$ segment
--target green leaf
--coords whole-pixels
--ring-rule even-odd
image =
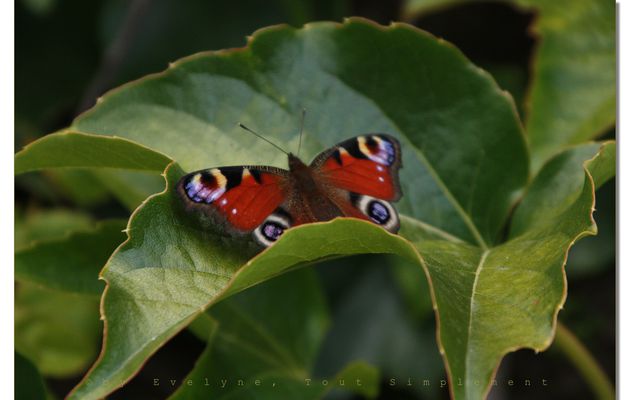
[[[142,171],[94,169],[92,173],[96,180],[105,187],[130,211],[134,210],[145,200],[151,195],[159,192],[163,190],[164,183],[163,178],[159,174]]]
[[[43,379],[36,367],[27,359],[19,353],[15,352],[14,358],[15,394],[15,400],[46,400],[46,391]]]
[[[48,168],[72,167],[89,168],[111,168],[161,172],[170,160],[164,155],[122,138],[91,135],[79,132],[65,131],[48,135],[28,145],[15,155],[15,170],[16,174]]]
[[[297,125],[301,107],[307,107],[309,114],[305,127],[303,150],[306,159],[342,139],[363,132],[385,131],[399,136],[407,148],[401,177],[406,191],[400,207],[409,214],[470,241],[486,244],[495,240],[509,210],[511,195],[527,180],[527,158],[525,144],[513,105],[496,86],[490,77],[473,66],[454,48],[406,25],[395,25],[385,30],[356,19],[340,26],[331,23],[313,24],[303,31],[287,28],[265,30],[258,33],[247,50],[195,55],[172,64],[164,73],[111,92],[98,105],[75,121],[72,129],[93,134],[118,135],[156,150],[176,160],[188,171],[218,165],[263,163],[284,166],[284,156],[237,127],[239,121],[262,131],[291,149],[297,147]],[[375,47],[384,53],[381,59],[373,57]],[[427,206],[419,207],[413,200],[421,197]],[[509,147],[509,152],[494,150]]]
[[[89,168],[89,171],[73,170],[63,171],[61,177],[71,172],[75,175],[90,177],[90,183],[70,181],[68,191],[77,192],[74,198],[83,198],[85,192],[92,192],[94,187],[105,187],[117,197],[128,209],[133,210],[151,194],[158,192],[161,188],[162,180],[157,174],[161,173],[170,160],[164,155],[122,138],[99,136],[70,131],[66,131],[48,135],[30,144],[15,155],[15,174],[43,169],[60,168]]]
[[[344,365],[354,360],[362,360],[379,369],[390,390],[398,390],[429,398],[439,397],[439,391],[445,391],[436,383],[445,378],[445,370],[436,344],[435,325],[429,287],[423,270],[417,264],[398,257],[379,255],[367,255],[326,262],[317,267],[327,288],[327,299],[333,311],[331,328],[320,351],[316,371],[321,376],[331,375]],[[402,271],[408,272],[405,277],[418,285],[408,303],[403,300],[393,276]],[[427,387],[421,384],[424,378],[435,383]],[[406,386],[408,377],[413,379],[414,385]],[[422,315],[414,313],[422,309]]]
[[[528,102],[529,111],[526,124],[532,152],[532,167],[537,171],[549,157],[569,145],[580,143],[601,135],[614,126],[616,114],[616,60],[615,3],[611,1],[590,0],[572,1],[516,0],[517,4],[535,9],[540,13],[532,30],[541,38],[533,66],[534,80],[531,85]]]
[[[124,241],[124,236],[125,221],[119,220],[99,222],[93,229],[76,231],[70,234],[50,240],[38,241],[20,249],[15,254],[15,276],[18,281],[35,283],[50,288],[79,294],[100,295],[103,289],[103,283],[97,280],[98,274],[116,247]]]
[[[594,215],[598,228],[598,232],[597,236],[587,237],[577,243],[571,250],[567,263],[567,273],[571,283],[572,279],[581,278],[590,278],[605,271],[605,270],[615,268],[616,248],[616,223],[615,212],[616,204],[615,181],[611,180],[596,192],[596,207]],[[592,326],[589,319],[583,321]]]
[[[76,230],[89,229],[92,223],[91,218],[87,215],[82,213],[59,209],[56,210],[32,212],[25,215],[20,214],[19,210],[16,210],[15,229],[15,248],[18,250],[33,244],[33,242],[51,240],[67,235]]]
[[[532,155],[532,170],[537,171],[550,157],[569,146],[584,142],[602,135],[614,126],[616,107],[616,63],[615,2],[596,0],[557,0],[553,1],[539,0],[503,0],[537,14],[531,29],[538,41],[532,64],[532,76],[526,104],[527,113],[526,124]],[[464,3],[481,2],[477,0],[407,0],[404,13],[410,18],[418,14]]]
[[[176,225],[171,221],[183,221],[187,218],[179,214],[178,200],[171,189],[153,197],[138,210],[131,223],[132,231],[145,232],[139,239],[131,238],[110,261],[103,275],[109,284],[104,305],[108,336],[102,357],[90,375],[90,381],[78,387],[75,397],[99,397],[114,389],[116,384],[134,372],[157,346],[192,320],[204,308],[217,301],[291,267],[326,257],[368,252],[393,252],[419,263],[418,253],[405,240],[363,221],[347,219],[301,227],[288,231],[281,241],[236,271],[248,255],[228,249],[229,243],[187,224]],[[564,274],[562,269],[568,248],[577,237],[592,231],[591,211],[593,202],[593,188],[590,176],[582,173],[583,187],[578,188],[580,195],[569,208],[548,219],[546,224],[535,228],[496,248],[484,250],[465,243],[442,240],[427,240],[414,243],[424,259],[431,279],[440,320],[440,342],[450,369],[451,379],[461,379],[469,385],[452,387],[457,398],[475,398],[483,393],[499,360],[506,352],[522,346],[544,349],[551,341],[556,313],[564,299]],[[167,173],[169,183],[176,182],[182,173],[174,166]],[[600,163],[590,164],[603,171]],[[170,233],[164,230],[169,226],[176,231]],[[108,351],[108,346],[116,347],[116,352]],[[611,147],[607,145],[603,151],[606,155]],[[176,241],[181,245],[167,246]],[[137,321],[137,327],[127,321]],[[162,249],[157,255],[153,249]]]
[[[326,386],[322,385],[322,380],[312,378],[312,370],[320,343],[323,339],[328,323],[328,314],[318,281],[312,270],[300,270],[269,281],[220,303],[210,311],[213,320],[217,321],[206,348],[193,370],[183,381],[172,399],[194,399],[210,395],[214,398],[287,398],[314,399],[319,398],[341,380],[345,388],[352,389],[374,396],[379,385],[375,370],[365,364],[356,364],[339,373],[338,377],[326,380]],[[356,383],[356,379],[360,379],[360,387]]]
[[[129,223],[129,238],[110,259],[102,274],[107,283],[102,305],[107,335],[99,361],[69,397],[74,398],[101,398],[132,377],[152,353],[214,303],[290,269],[323,259],[363,253],[394,253],[426,268],[439,324],[439,343],[451,382],[461,379],[466,385],[450,385],[455,398],[481,398],[503,354],[520,347],[545,348],[552,339],[556,315],[565,295],[563,267],[568,248],[579,237],[592,232],[593,183],[589,174],[566,174],[579,180],[577,191],[560,200],[564,207],[552,205],[545,224],[531,224],[505,244],[500,237],[517,194],[526,188],[528,165],[526,146],[513,104],[489,76],[470,63],[457,49],[407,25],[395,24],[386,28],[355,18],[342,24],[316,23],[299,30],[283,26],[256,32],[245,49],[195,55],[172,64],[166,72],[127,85],[106,95],[98,105],[75,121],[72,129],[94,135],[120,135],[178,161],[165,171],[167,186],[163,193],[153,196],[135,211]],[[280,164],[285,157],[234,126],[239,121],[258,129],[289,149],[297,147],[297,119],[302,106],[309,110],[302,150],[309,157],[350,135],[383,130],[401,139],[405,167],[400,174],[405,195],[398,206],[404,215],[401,236],[392,235],[368,222],[346,219],[307,225],[287,231],[279,242],[250,261],[256,249],[221,237],[202,228],[195,219],[185,214],[173,187],[184,171],[228,164]],[[606,148],[599,162],[589,165],[597,175],[606,178],[612,158]]]
[[[581,185],[572,185],[575,191],[563,193],[574,202],[567,205],[564,198],[555,198],[554,202],[541,205],[540,210],[553,209],[556,213],[529,227],[526,231],[513,231],[511,240],[492,249],[484,251],[462,244],[426,241],[415,243],[428,265],[440,317],[440,337],[453,381],[461,379],[464,385],[450,385],[455,398],[479,398],[490,389],[489,383],[498,362],[505,353],[524,346],[540,351],[548,347],[552,340],[557,314],[566,296],[564,266],[569,247],[582,235],[597,233],[591,215],[594,202],[594,185],[590,173],[585,175],[582,165],[557,163],[554,158],[546,167],[571,180],[582,181]],[[584,163],[591,170],[614,171],[614,164],[607,155],[614,154],[614,143],[591,149],[591,153],[581,155],[594,160]],[[559,188],[541,182],[546,174],[540,175],[531,187],[545,186],[547,194],[529,192],[523,201],[524,207],[531,196],[541,195],[552,199]],[[527,213],[519,208],[516,213]],[[557,158],[564,159],[564,153]]]
[[[431,12],[443,8],[458,5],[456,4],[469,3],[477,0],[406,0],[404,6],[403,14],[405,15],[405,19],[409,20],[418,14],[422,13]]]
[[[92,371],[71,396],[77,398],[97,398],[106,395],[136,372],[147,357],[169,338],[188,324],[210,305],[300,264],[314,261],[326,256],[340,256],[358,253],[392,251],[414,257],[413,249],[402,239],[372,224],[360,220],[346,219],[306,226],[287,233],[283,240],[253,260],[247,261],[256,250],[221,238],[191,223],[181,209],[179,201],[171,185],[184,174],[176,165],[166,170],[169,186],[165,192],[152,197],[133,214],[129,232],[137,232],[141,235],[130,235],[129,240],[118,249],[101,274],[108,284],[103,305],[107,336],[102,354]],[[339,232],[340,241],[328,241],[331,230]],[[175,239],[181,245],[173,245]]]
[[[92,297],[88,297],[40,288],[31,284],[21,283],[16,287],[15,308],[15,349],[34,362],[41,373],[47,376],[63,378],[73,376],[83,371],[96,357],[98,350],[101,326],[99,322],[98,301]]]
[[[511,225],[510,236],[515,237],[531,230],[547,225],[552,218],[567,211],[578,199],[581,193],[584,162],[597,154],[596,163],[588,162],[588,168],[595,185],[595,189],[615,175],[615,158],[616,144],[610,141],[604,145],[600,143],[589,143],[577,146],[558,155],[545,165],[529,188],[513,217]]]
[[[63,198],[68,199],[81,208],[95,208],[106,201],[109,197],[106,188],[95,180],[93,175],[88,171],[76,169],[57,169],[45,171],[46,178],[48,178],[55,187],[54,189],[61,194]]]

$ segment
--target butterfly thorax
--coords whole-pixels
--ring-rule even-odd
[[[344,215],[330,197],[330,193],[326,193],[326,188],[321,187],[322,185],[321,181],[317,179],[316,172],[313,168],[307,165],[294,155],[289,153],[288,158],[291,192],[290,200],[298,205],[296,209],[301,210],[301,214],[296,218],[305,222],[309,222],[327,220]]]

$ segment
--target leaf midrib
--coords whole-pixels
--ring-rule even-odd
[[[475,277],[471,291],[469,308],[469,312],[468,325],[465,349],[465,378],[467,382],[467,380],[469,371],[471,370],[470,361],[470,342],[472,334],[472,327],[474,314],[473,312],[477,287],[479,281],[479,277],[483,269],[485,262],[490,251],[486,249],[481,255],[479,262],[475,271]]]

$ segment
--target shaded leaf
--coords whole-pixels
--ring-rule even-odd
[[[182,382],[172,399],[193,399],[210,396],[214,398],[283,398],[318,399],[342,380],[343,387],[375,396],[378,386],[378,379],[374,370],[367,365],[354,365],[339,373],[339,377],[329,378],[324,386],[321,379],[312,378],[312,370],[319,345],[328,327],[328,315],[319,285],[313,271],[301,270],[274,279],[220,303],[209,312],[217,323],[206,348],[193,370]],[[356,379],[360,379],[360,387],[356,383]]]
[[[14,358],[15,393],[15,400],[46,400],[46,392],[43,379],[36,367],[27,359],[19,353],[15,351]]]
[[[15,98],[16,144],[21,146],[35,137],[41,136],[53,125],[60,124],[74,108],[97,67],[101,50],[96,39],[97,14],[102,5],[97,3],[78,0],[25,0],[15,2]],[[43,59],[47,61],[45,67],[40,63]]]
[[[45,171],[46,177],[54,184],[56,191],[60,192],[64,198],[68,199],[78,206],[83,208],[88,207],[94,207],[105,202],[109,198],[108,193],[105,187],[97,182],[89,171],[74,169],[59,169],[52,171],[53,170]]]
[[[546,160],[569,145],[581,143],[602,135],[614,125],[616,108],[616,66],[615,3],[611,1],[589,0],[572,1],[568,0],[551,1],[539,0],[503,0],[520,7],[534,10],[537,14],[531,29],[539,41],[532,65],[532,76],[526,105],[527,111],[526,125],[532,151],[532,169],[537,172]],[[474,2],[479,0],[407,0],[404,13],[410,17],[419,13],[430,12],[445,7]]]
[[[168,0],[153,0],[149,7],[145,7],[142,17],[137,20],[137,29],[134,33],[134,40],[129,43],[125,59],[116,78],[117,84],[135,79],[147,73],[161,70],[174,60],[201,51],[242,46],[246,36],[259,27],[281,23],[300,25],[310,20],[319,19],[340,19],[343,15],[334,16],[330,9],[341,1],[329,0],[302,0],[298,1],[270,0],[263,3],[255,0],[242,0],[237,3],[226,1],[209,2],[204,0],[188,0],[185,8]],[[125,0],[115,0],[104,3],[100,27],[100,36],[107,42],[111,42],[132,5]],[[312,14],[315,7],[321,12],[316,15]]]
[[[67,235],[76,230],[88,229],[92,225],[92,220],[88,215],[78,212],[60,209],[46,211],[39,211],[33,212],[23,215],[17,209],[16,214],[14,236],[15,248],[18,250],[33,244],[33,242],[51,240]]]
[[[38,241],[15,252],[15,276],[18,281],[35,283],[39,285],[54,289],[81,294],[100,295],[104,286],[102,282],[97,280],[98,274],[115,248],[124,241],[125,236],[123,232],[126,223],[121,220],[112,220],[98,223],[94,228],[87,230],[74,231],[73,233],[43,241]]]
[[[60,292],[37,287],[31,284],[23,283],[16,288],[15,307],[15,349],[30,359],[44,375],[54,377],[70,377],[83,371],[97,356],[101,324],[99,323],[98,300],[93,298]]]
[[[534,78],[530,90],[528,102],[529,111],[526,124],[532,150],[532,167],[537,171],[548,158],[566,146],[583,142],[601,135],[614,125],[616,113],[616,64],[615,3],[611,1],[590,0],[572,1],[516,0],[517,4],[534,8],[540,12],[533,28],[534,32],[541,37],[533,67]]]
[[[404,6],[403,14],[404,14],[408,20],[417,14],[435,11],[447,7],[454,6],[458,4],[469,3],[477,0],[406,0]]]
[[[318,267],[326,287],[334,290],[335,296],[327,295],[333,312],[331,328],[327,335],[319,355],[316,370],[318,375],[325,376],[332,374],[345,364],[354,360],[363,360],[379,369],[389,390],[399,390],[403,392],[415,392],[423,398],[439,398],[440,388],[437,382],[446,376],[436,344],[434,316],[430,296],[430,292],[424,272],[416,263],[398,257],[369,255],[353,257],[324,263]],[[409,285],[418,282],[419,286],[407,300],[401,297],[393,275],[401,271],[409,272],[404,276],[413,278]],[[422,379],[428,379],[434,383],[428,387],[422,385]],[[405,386],[411,377],[413,386]],[[422,310],[422,316],[415,313]]]
[[[111,170],[95,169],[92,172],[96,180],[105,187],[130,211],[134,210],[145,200],[151,195],[162,191],[164,185],[163,178],[158,174],[144,171],[118,170],[115,171]]]

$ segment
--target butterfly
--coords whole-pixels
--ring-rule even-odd
[[[206,169],[190,173],[182,177],[177,185],[177,191],[187,209],[203,213],[220,231],[232,236],[252,235],[255,242],[265,247],[274,243],[288,228],[312,222],[330,220],[336,217],[353,217],[372,222],[395,234],[399,230],[400,224],[398,215],[391,203],[399,200],[402,195],[397,172],[401,166],[401,150],[399,142],[388,134],[365,134],[344,141],[322,152],[308,165],[291,153],[270,142],[288,155],[288,170],[267,166],[231,166]],[[259,136],[248,128],[241,126],[245,129]]]

